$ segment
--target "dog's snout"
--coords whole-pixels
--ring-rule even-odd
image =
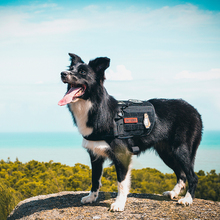
[[[62,72],[61,73],[61,77],[64,78],[69,74],[65,71],[64,71]]]
[[[75,76],[74,75],[71,71],[65,71],[61,72],[61,80],[65,83],[69,83],[77,81],[77,77]]]

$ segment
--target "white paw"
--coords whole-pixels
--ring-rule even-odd
[[[81,203],[86,204],[87,203],[91,203],[96,201],[98,197],[98,192],[90,192],[88,196],[86,196],[81,199]]]
[[[124,207],[126,205],[122,203],[116,201],[116,202],[111,205],[110,211],[124,211]]]
[[[180,199],[178,202],[179,204],[187,206],[185,205],[191,205],[193,201],[193,200],[190,193],[188,192],[187,192],[184,198]]]
[[[172,199],[179,197],[178,196],[178,194],[176,192],[172,191],[167,191],[163,193],[163,195],[168,197]]]

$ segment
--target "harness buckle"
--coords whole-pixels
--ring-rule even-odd
[[[135,147],[132,147],[133,154],[135,155],[139,153],[140,152],[140,148],[137,146],[133,146]]]

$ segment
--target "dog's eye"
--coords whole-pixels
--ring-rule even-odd
[[[79,72],[80,74],[85,75],[86,73],[86,71],[82,69],[80,69]]]

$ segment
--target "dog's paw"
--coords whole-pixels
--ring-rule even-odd
[[[110,211],[124,211],[125,204],[121,203],[116,201],[117,202],[114,202],[111,206]]]
[[[185,206],[190,205],[194,202],[193,201],[191,194],[188,192],[187,192],[184,198],[183,198],[179,200],[178,199],[178,204],[185,205]]]
[[[163,193],[163,196],[169,197],[169,198],[173,199],[178,197],[178,194],[174,191],[167,191]]]
[[[87,203],[91,203],[96,201],[98,197],[98,192],[90,192],[88,196],[86,196],[81,199],[81,203],[86,204]]]

